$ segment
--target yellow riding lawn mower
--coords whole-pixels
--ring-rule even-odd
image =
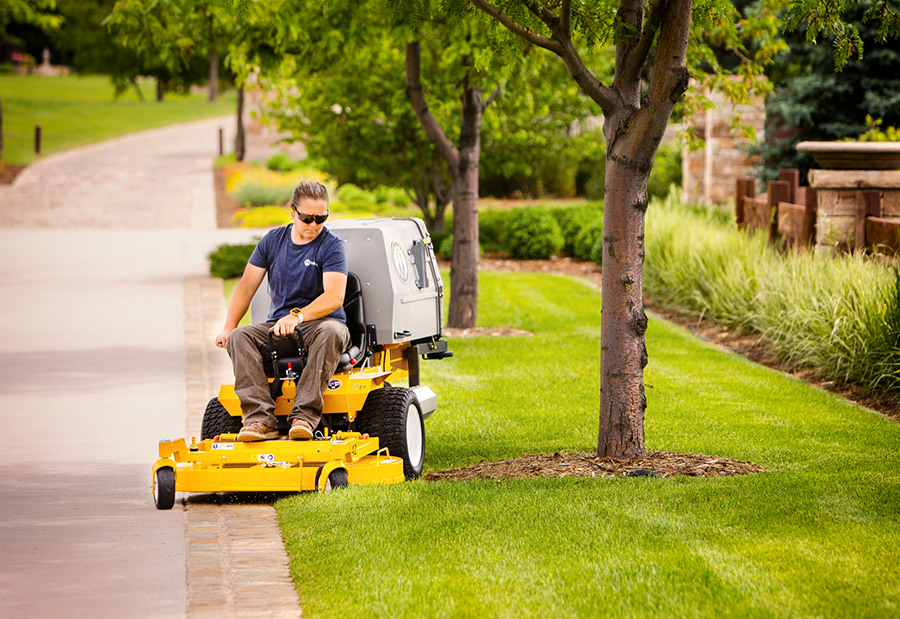
[[[275,440],[239,443],[236,436],[242,425],[242,412],[233,385],[224,385],[206,408],[199,438],[159,441],[159,457],[152,469],[154,503],[159,510],[173,508],[176,492],[327,491],[353,483],[388,484],[419,477],[425,458],[424,422],[436,409],[436,394],[420,382],[420,360],[452,357],[446,341],[442,339],[443,285],[430,238],[423,222],[417,218],[338,220],[327,227],[345,242],[349,272],[344,304],[351,342],[324,394],[323,418],[310,441],[293,441],[286,438],[297,379],[307,362],[302,337],[274,339],[270,331],[271,362],[266,364],[281,436]],[[270,300],[265,282],[251,303],[251,317],[266,317]],[[391,385],[407,381],[408,387]]]

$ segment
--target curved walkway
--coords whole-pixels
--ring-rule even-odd
[[[158,439],[196,433],[204,402],[229,375],[227,360],[216,354],[207,332],[223,322],[224,306],[220,282],[207,278],[206,253],[222,242],[246,242],[259,231],[216,229],[211,163],[218,144],[217,130],[234,124],[226,117],[149,131],[47,157],[27,168],[12,186],[0,186],[0,413],[4,437],[0,454],[0,617],[43,617],[296,616],[300,613],[270,504],[218,507],[215,500],[198,497],[164,513],[154,509],[150,495],[150,474]]]

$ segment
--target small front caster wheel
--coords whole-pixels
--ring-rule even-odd
[[[349,485],[348,473],[346,469],[342,468],[336,468],[328,474],[325,482],[324,487],[321,491],[325,493],[329,492],[335,489],[343,488]],[[316,478],[316,487],[319,487],[320,476],[324,468],[324,464],[317,473]]]
[[[175,473],[172,467],[165,466],[157,469],[153,492],[155,505],[158,510],[166,510],[170,509],[174,506],[175,498]]]

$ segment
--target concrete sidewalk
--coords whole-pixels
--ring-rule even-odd
[[[266,540],[282,554],[275,573],[286,574],[286,563],[271,505],[251,506],[250,524],[267,523],[260,534],[239,528],[246,515],[208,501],[161,513],[151,505],[150,474],[158,440],[198,429],[196,402],[211,383],[221,382],[222,355],[198,354],[207,338],[201,316],[224,312],[220,282],[207,279],[206,253],[222,242],[247,242],[259,231],[215,229],[212,165],[219,126],[230,127],[230,117],[150,131],[48,157],[30,166],[12,187],[0,187],[0,412],[7,438],[0,456],[0,617],[192,616],[299,615],[299,604],[289,579],[271,585],[287,592],[287,605],[241,604],[245,575],[259,559],[242,547],[248,538]],[[219,573],[190,560],[200,535],[191,522],[214,522]],[[203,289],[208,309],[198,315],[192,294]]]

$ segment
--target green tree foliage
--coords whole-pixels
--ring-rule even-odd
[[[62,21],[61,17],[55,13],[56,4],[54,0],[4,0],[0,5],[0,46],[12,42],[8,33],[11,25],[15,23],[30,25],[47,32],[58,29]],[[2,102],[0,102],[0,160],[2,160],[3,148],[3,123]]]
[[[137,56],[140,74],[157,77],[157,98],[161,98],[166,91],[182,91],[211,78],[214,83],[218,77],[219,53],[225,51],[232,38],[235,25],[232,0],[118,0],[103,23],[113,33],[118,44],[133,51]],[[117,87],[124,88],[132,81],[132,75],[114,75]]]
[[[776,93],[767,101],[767,124],[766,141],[755,150],[764,157],[760,175],[765,179],[775,179],[780,168],[797,168],[801,171],[800,178],[806,179],[808,171],[814,164],[810,154],[796,152],[796,143],[806,140],[833,140],[856,137],[867,130],[867,116],[881,118],[885,126],[900,126],[900,40],[895,38],[881,41],[881,25],[863,19],[869,12],[862,6],[853,6],[845,14],[866,53],[840,63],[841,73],[834,72],[834,49],[840,48],[838,41],[832,38],[834,46],[810,43],[802,32],[789,32],[784,35],[792,50],[777,57],[771,71]]]

